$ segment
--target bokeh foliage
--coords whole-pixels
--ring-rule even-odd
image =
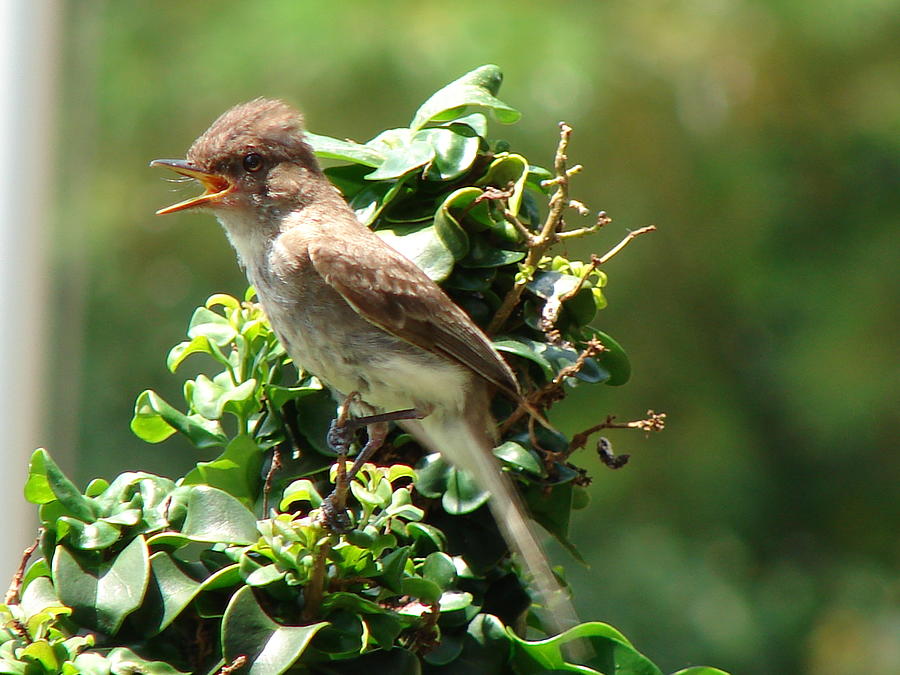
[[[741,672],[894,673],[899,665],[895,645],[898,506],[893,485],[899,463],[893,444],[897,387],[888,370],[894,351],[897,276],[893,243],[898,213],[898,15],[894,0],[568,3],[554,7],[507,2],[321,4],[270,0],[257,3],[143,5],[81,1],[67,4],[57,258],[58,304],[53,370],[67,386],[56,388],[51,448],[88,448],[87,454],[60,458],[83,480],[139,467],[176,476],[194,461],[173,444],[137,456],[127,424],[133,394],[149,386],[174,399],[180,393],[157,358],[193,307],[213,287],[239,295],[244,284],[227,244],[201,215],[189,225],[155,221],[151,213],[169,198],[145,164],[151,157],[178,156],[215,115],[241,99],[273,94],[300,104],[317,133],[363,138],[407,120],[408,110],[434,87],[482,62],[501,63],[507,76],[504,98],[529,114],[506,134],[522,154],[547,162],[554,146],[548,131],[561,118],[575,126],[575,157],[590,167],[575,183],[577,196],[611,213],[619,230],[655,221],[661,229],[635,253],[611,262],[618,281],[606,319],[640,366],[614,403],[621,416],[641,415],[648,401],[669,412],[669,431],[641,449],[626,471],[603,477],[592,487],[592,511],[572,522],[597,544],[582,551],[595,569],[571,574],[596,590],[580,595],[582,614],[604,616],[671,669],[693,657]],[[607,397],[576,398],[553,419],[570,431],[582,426],[582,410],[611,408]]]

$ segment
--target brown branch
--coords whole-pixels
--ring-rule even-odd
[[[528,247],[535,245],[538,240],[534,233],[527,228],[514,214],[504,207],[501,212],[505,220],[514,226],[517,231],[523,238]]]
[[[275,474],[282,466],[281,453],[278,445],[273,446],[272,460],[268,471],[267,471],[263,487],[263,514],[267,516],[269,511],[269,499]]]
[[[44,531],[44,528],[39,528],[37,537],[33,543],[23,551],[23,554],[16,572],[13,577],[10,585],[5,595],[4,604],[9,605],[16,604],[19,598],[19,594],[27,565],[29,559],[39,545],[41,537]]]
[[[656,230],[656,226],[650,225],[630,232],[614,247],[601,257],[592,253],[590,264],[585,268],[575,286],[565,293],[557,297],[551,298],[545,302],[540,321],[541,330],[554,342],[558,342],[558,334],[553,330],[558,319],[564,303],[579,293],[590,276],[599,266],[607,262],[624,248],[631,241],[636,237]],[[581,232],[595,231],[612,220],[602,211],[598,217],[597,224],[592,228],[583,228]],[[560,233],[559,236],[575,234],[579,231],[572,231],[567,233]]]
[[[614,247],[598,259],[597,265],[603,265],[616,255],[630,243],[634,239],[639,236],[656,230],[656,225],[649,225],[630,232]]]
[[[646,433],[662,431],[665,427],[666,413],[656,413],[652,410],[647,410],[647,418],[621,423],[615,422],[615,416],[607,416],[605,421],[573,436],[570,445],[570,453],[585,446],[590,435],[602,430],[610,428],[617,429],[638,429]]]
[[[560,232],[556,235],[558,240],[562,240],[580,237],[595,233],[598,230],[612,222],[612,220],[605,211],[599,211],[596,222],[591,226],[565,232]]]
[[[536,269],[545,251],[557,241],[558,232],[563,225],[563,213],[569,205],[569,170],[566,165],[568,144],[573,129],[561,121],[560,126],[560,138],[555,157],[554,166],[556,177],[546,184],[556,184],[556,190],[549,200],[549,212],[537,236],[532,235],[532,240],[528,245],[528,252],[525,259],[521,264],[521,268],[528,270]],[[502,327],[517,305],[525,288],[526,279],[518,279],[503,300],[487,329],[487,334],[494,334]]]
[[[563,398],[563,386],[566,379],[575,376],[583,369],[587,359],[597,355],[606,349],[597,339],[588,340],[585,348],[578,356],[575,362],[561,369],[552,381],[525,397],[524,401],[519,403],[517,409],[499,426],[499,433],[501,437],[506,433],[523,417],[529,412],[529,408],[536,409],[544,409],[554,402]]]

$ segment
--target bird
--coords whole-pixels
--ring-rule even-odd
[[[199,181],[205,192],[157,211],[161,215],[190,210],[210,212],[219,220],[274,331],[290,357],[303,371],[315,375],[338,396],[356,395],[370,411],[416,410],[420,419],[402,419],[397,423],[421,444],[463,470],[488,494],[492,514],[510,549],[517,553],[559,631],[576,623],[573,610],[527,520],[525,509],[512,483],[492,453],[497,439],[489,403],[494,390],[522,403],[523,399],[515,375],[482,330],[414,263],[364,225],[323,172],[306,135],[302,113],[280,99],[257,98],[227,110],[193,143],[183,159],[158,159],[150,163]]]

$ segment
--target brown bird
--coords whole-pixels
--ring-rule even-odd
[[[280,341],[299,368],[315,375],[342,397],[356,391],[364,403],[380,412],[415,408],[424,418],[398,422],[416,439],[471,475],[478,485],[492,495],[489,504],[508,545],[519,554],[560,627],[574,623],[574,614],[528,525],[517,493],[492,454],[496,439],[489,407],[490,390],[496,388],[519,402],[521,398],[516,377],[481,330],[422,270],[363,225],[322,171],[305,137],[302,117],[295,109],[278,100],[258,99],[236,106],[222,115],[192,145],[185,160],[155,160],[151,165],[163,166],[201,182],[204,194],[157,211],[160,215],[190,209],[211,211],[220,221]]]

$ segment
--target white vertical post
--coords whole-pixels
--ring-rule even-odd
[[[47,428],[54,416],[40,413],[45,399],[44,386],[51,374],[44,370],[46,306],[50,278],[47,223],[57,192],[54,160],[56,89],[56,72],[59,59],[59,6],[56,0],[0,0],[0,148],[4,149],[0,165],[0,482],[0,594],[17,566],[23,549],[33,539],[36,523],[34,506],[25,503],[22,492],[28,458],[32,450],[48,438]]]

